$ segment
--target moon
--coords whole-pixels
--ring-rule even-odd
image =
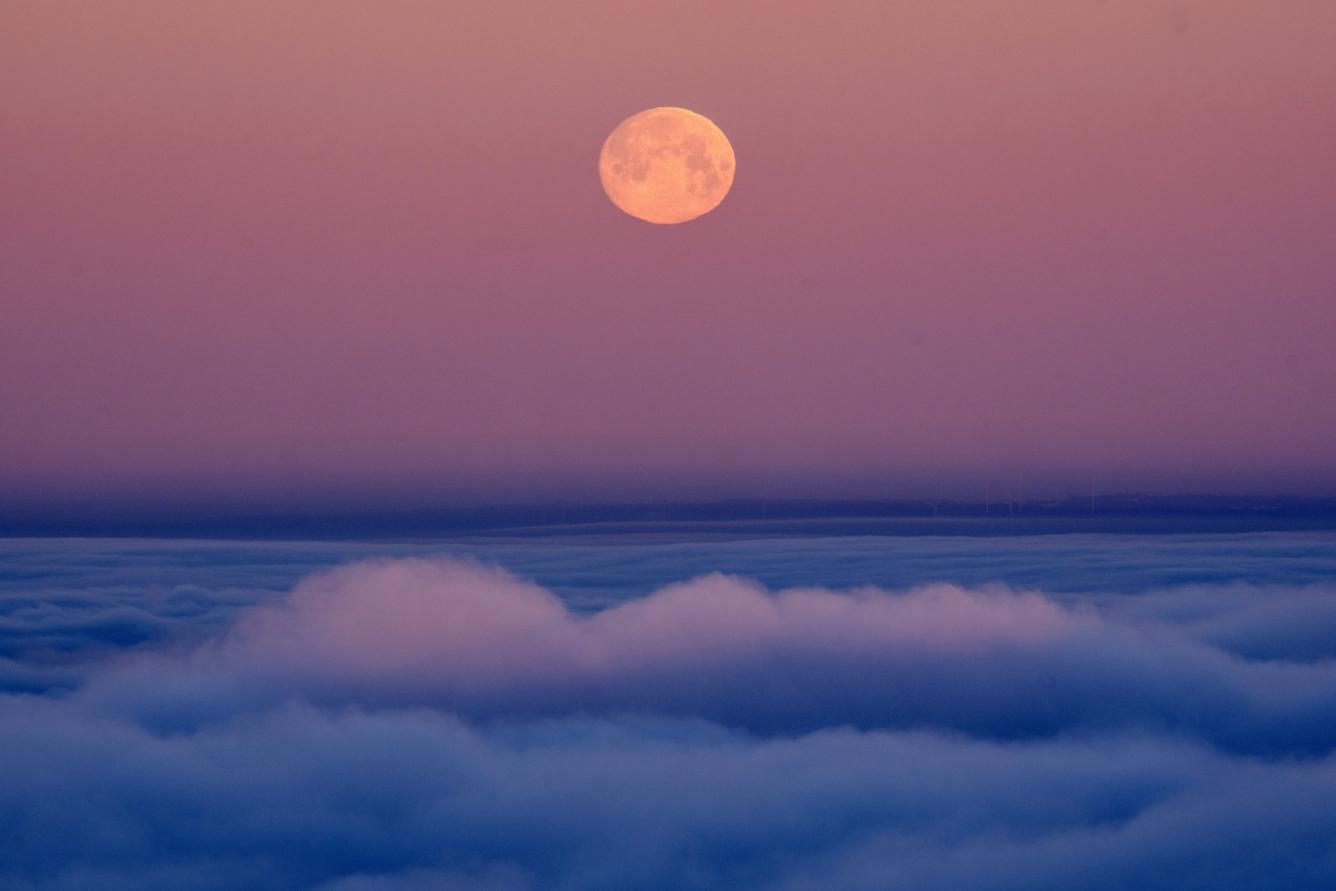
[[[682,107],[658,107],[644,110],[622,121],[605,140],[598,160],[601,183],[610,200],[625,213],[653,224],[675,224],[692,220],[717,208],[732,186],[736,162],[733,148],[721,130],[710,119]]]

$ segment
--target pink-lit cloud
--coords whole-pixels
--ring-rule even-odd
[[[1079,729],[1137,728],[1188,733],[1227,748],[1253,752],[1311,752],[1325,747],[1326,723],[1336,719],[1336,675],[1328,662],[1251,662],[1162,622],[1124,622],[1115,611],[1062,605],[1038,593],[937,584],[904,591],[792,589],[772,593],[745,579],[712,574],[588,615],[574,613],[550,591],[495,568],[451,559],[408,559],[353,564],[307,578],[280,604],[254,607],[222,638],[166,663],[154,655],[99,677],[80,694],[113,713],[125,711],[166,726],[187,726],[245,704],[302,700],[383,707],[430,706],[480,718],[629,713],[703,719],[757,732],[801,733],[836,725],[881,728],[935,727],[1001,738],[1041,737]],[[1300,597],[1291,613],[1315,615]],[[1261,614],[1293,625],[1284,611]]]

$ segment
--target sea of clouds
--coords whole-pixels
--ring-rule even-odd
[[[1278,534],[1183,537],[851,538],[676,541],[668,537],[406,543],[268,543],[13,539],[0,546],[0,888],[237,888],[414,889],[420,888],[1333,889],[1336,871],[1336,536]]]

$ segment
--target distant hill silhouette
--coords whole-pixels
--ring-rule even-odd
[[[1336,498],[1273,496],[1115,494],[1001,503],[942,500],[815,500],[785,499],[593,504],[565,503],[453,507],[394,511],[275,511],[264,513],[229,513],[216,509],[141,511],[119,517],[80,514],[74,510],[25,510],[0,504],[0,536],[123,536],[279,538],[388,538],[478,534],[516,536],[639,534],[652,535],[711,534],[752,535],[1015,535],[1090,532],[1143,533],[1200,533],[1336,529]]]

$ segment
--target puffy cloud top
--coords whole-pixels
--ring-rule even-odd
[[[1117,729],[1173,733],[1246,753],[1323,754],[1336,742],[1336,671],[1325,661],[1249,661],[1164,623],[1133,623],[1090,605],[1062,605],[1034,592],[937,584],[898,593],[866,588],[845,592],[803,587],[771,593],[751,581],[716,574],[666,588],[590,615],[572,613],[556,595],[501,569],[454,559],[407,559],[356,564],[318,574],[298,584],[286,601],[249,610],[228,634],[182,658],[155,656],[102,675],[82,695],[90,701],[123,706],[160,726],[186,726],[215,714],[219,696],[229,703],[273,703],[295,699],[332,705],[429,706],[476,718],[632,713],[702,719],[757,733],[806,733],[826,727],[934,728],[999,739],[1037,738],[1075,730]]]

